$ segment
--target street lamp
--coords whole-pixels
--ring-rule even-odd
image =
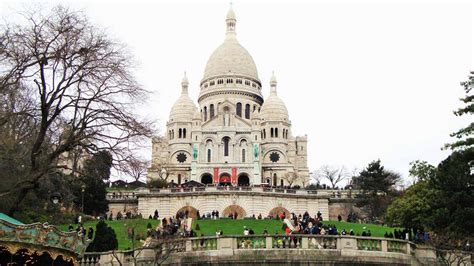
[[[56,205],[61,201],[61,194],[59,192],[55,192],[51,194],[50,199],[53,204]]]
[[[86,185],[85,187],[84,183],[81,187],[82,197],[82,203],[81,205],[82,213],[84,213],[84,197]]]

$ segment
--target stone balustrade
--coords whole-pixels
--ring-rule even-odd
[[[221,259],[227,261],[236,255],[240,258],[245,255],[245,260],[257,262],[262,259],[268,261],[283,254],[285,259],[290,259],[296,262],[309,259],[298,255],[304,254],[308,255],[319,254],[311,259],[317,259],[323,258],[327,260],[361,262],[389,263],[403,265],[410,265],[415,259],[416,245],[405,240],[369,237],[347,236],[313,235],[252,235],[250,236],[233,236],[182,238],[175,240],[179,247],[174,250],[167,260],[167,263],[183,263],[183,260],[197,262],[204,260],[217,262]],[[157,254],[150,248],[142,248],[134,251],[91,253],[85,253],[79,265],[112,265],[121,259],[122,265],[132,265],[134,261],[139,261],[138,265],[147,265],[157,259],[150,254]]]
[[[348,199],[353,198],[358,191],[352,190],[328,190],[324,189],[316,190],[311,190],[288,188],[276,188],[261,186],[247,186],[235,187],[231,186],[227,187],[219,186],[208,186],[206,187],[193,187],[181,188],[177,187],[173,188],[150,189],[142,188],[134,192],[125,192],[119,191],[107,193],[107,200],[112,201],[133,201],[137,200],[137,194],[145,193],[148,194],[181,194],[201,192],[237,192],[235,193],[243,192],[259,192],[272,194],[301,195],[308,195],[328,197],[334,199]]]
[[[150,189],[142,188],[134,192],[124,192],[120,191],[107,193],[107,200],[126,199],[136,199],[136,193],[150,193],[154,194],[163,193],[180,193],[203,192],[229,191],[236,192],[248,192],[250,191],[255,192],[278,193],[305,195],[323,195],[328,196],[331,198],[339,198],[343,199],[352,198],[359,192],[356,190],[332,190],[328,189],[310,190],[290,188],[269,187],[261,186],[208,186],[204,187],[188,187],[184,188],[180,187],[168,188],[163,188],[159,189],[155,188]]]
[[[254,186],[256,187],[247,186],[235,187],[231,186],[227,187],[221,186],[209,186],[205,187],[195,187],[181,188],[177,187],[173,188],[149,189],[143,189],[137,193],[149,193],[153,194],[172,193],[181,193],[204,192],[216,192],[220,191],[241,192],[254,192],[277,193],[293,194],[302,195],[320,195],[331,196],[332,194],[325,190],[311,190],[282,188],[260,187]],[[109,194],[113,194],[108,192],[108,195],[112,199],[114,198]],[[116,198],[119,195],[115,195]]]
[[[106,199],[110,201],[119,200],[137,200],[137,196],[135,192],[124,192],[119,191],[115,192],[108,192],[106,196]]]

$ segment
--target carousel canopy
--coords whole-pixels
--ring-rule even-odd
[[[19,225],[23,225],[25,224],[5,214],[0,212],[0,220],[3,220],[8,222],[12,224]]]

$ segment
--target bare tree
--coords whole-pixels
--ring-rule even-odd
[[[134,177],[135,181],[139,181],[141,178],[146,176],[147,171],[149,163],[149,162],[142,159],[136,158],[130,158],[122,167],[122,171],[129,176]]]
[[[327,165],[322,165],[318,171],[319,178],[322,179],[326,179],[330,182],[333,189],[336,188],[337,184],[339,183],[348,177],[348,174],[344,166],[339,167],[335,167]]]
[[[68,167],[57,162],[61,154],[72,151],[79,147],[84,151],[90,153],[105,149],[113,154],[115,164],[133,158],[132,147],[139,145],[148,137],[152,135],[152,124],[146,121],[142,121],[132,112],[134,104],[143,99],[146,93],[136,81],[132,73],[134,62],[123,45],[108,38],[103,30],[93,27],[83,14],[58,6],[47,15],[43,15],[39,12],[23,12],[24,23],[3,25],[0,34],[0,88],[4,90],[13,87],[29,91],[33,107],[28,110],[28,116],[35,122],[31,128],[31,143],[27,150],[28,163],[25,167],[25,172],[21,179],[9,188],[1,188],[0,197],[14,195],[15,199],[9,212],[11,214],[17,210],[25,195],[50,173]],[[11,119],[15,114],[1,118]]]
[[[296,182],[301,180],[302,179],[300,175],[296,172],[292,171],[293,172],[287,172],[283,177],[283,179],[287,182],[290,187]]]
[[[312,171],[314,172],[310,172],[310,178],[314,181],[316,185],[319,185],[321,182],[321,177],[318,172],[319,171]]]

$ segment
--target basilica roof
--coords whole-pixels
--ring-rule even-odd
[[[226,21],[227,27],[226,37],[223,43],[213,52],[208,61],[204,73],[203,80],[214,77],[231,74],[244,76],[258,80],[258,74],[255,62],[247,50],[241,45],[239,43],[236,37],[235,28],[236,21],[234,12],[231,7],[228,13]]]
[[[169,122],[175,122],[179,121],[188,122],[192,121],[194,113],[196,112],[197,108],[193,101],[191,99],[188,94],[188,86],[189,84],[185,73],[182,83],[182,93],[181,95],[174,104],[171,110],[169,118]]]
[[[262,119],[265,121],[289,121],[289,117],[287,108],[282,99],[278,97],[276,88],[277,82],[274,74],[273,74],[270,82],[271,90],[269,97],[265,100],[261,108],[260,114]]]

